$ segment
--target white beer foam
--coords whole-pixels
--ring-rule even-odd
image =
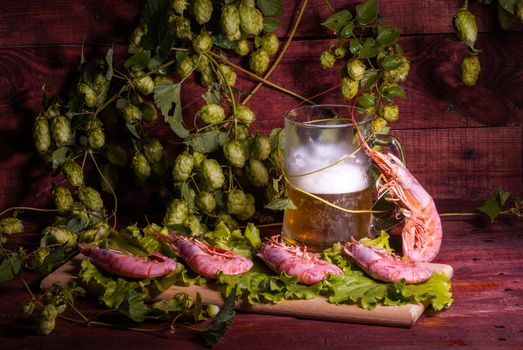
[[[331,165],[344,157],[347,157],[347,153],[341,152],[339,146],[331,145],[315,145],[307,147],[304,146],[295,148],[286,158],[286,170],[289,176],[289,180],[298,187],[309,192],[319,194],[329,194],[350,193],[362,191],[370,186],[370,182],[368,171],[369,162],[361,153],[350,157],[339,163]],[[309,175],[297,176],[303,174]]]

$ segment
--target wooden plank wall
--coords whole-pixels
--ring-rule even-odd
[[[437,200],[464,201],[478,201],[488,196],[497,186],[522,196],[522,166],[523,46],[521,27],[505,33],[497,26],[494,8],[471,2],[472,11],[477,15],[480,31],[478,45],[481,49],[482,72],[476,87],[468,88],[459,83],[459,65],[466,52],[462,45],[447,40],[451,18],[460,5],[460,1],[379,1],[381,11],[387,22],[402,27],[401,44],[411,62],[411,72],[405,86],[409,98],[399,101],[401,115],[392,132],[404,144],[411,170]],[[47,1],[28,0],[23,2],[3,1],[0,16],[0,150],[0,209],[20,203],[46,206],[49,199],[48,183],[53,178],[33,150],[31,135],[32,120],[40,112],[42,84],[51,93],[61,93],[75,72],[83,42],[87,56],[102,55],[114,44],[117,63],[125,59],[125,45],[140,16],[142,1],[98,1],[94,0],[74,1],[57,0]],[[286,55],[270,80],[306,96],[312,96],[334,85],[338,79],[338,70],[323,70],[319,64],[319,53],[332,43],[332,37],[318,24],[330,15],[324,0],[314,0],[309,2],[301,25]],[[275,126],[282,126],[283,113],[297,104],[297,100],[265,86],[248,102],[258,118],[254,125],[257,131],[266,132]],[[199,97],[203,90],[190,81],[184,88],[183,101],[187,106],[184,117],[189,118],[202,101]],[[302,2],[286,0],[282,28],[277,32],[281,36],[287,35]],[[317,100],[323,102],[341,101],[336,91]],[[336,9],[354,5],[359,1],[331,1]],[[154,132],[170,138],[170,130],[160,124]],[[239,86],[247,89],[253,86],[253,81],[240,75],[244,79]]]

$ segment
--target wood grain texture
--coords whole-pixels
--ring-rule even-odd
[[[523,345],[523,323],[520,316],[523,311],[523,273],[520,268],[523,263],[523,221],[501,221],[494,225],[486,225],[473,221],[455,221],[443,220],[444,240],[437,262],[453,265],[455,272],[452,285],[455,301],[449,309],[438,313],[425,313],[411,329],[298,319],[293,317],[261,315],[238,313],[232,326],[216,349],[244,349],[246,345],[253,349],[288,349],[346,348],[350,345],[350,349],[439,349],[449,346],[461,346],[474,349],[520,349]],[[81,350],[102,347],[108,350],[118,349],[169,348],[198,349],[204,347],[194,340],[194,333],[182,327],[177,328],[175,334],[170,334],[168,330],[152,334],[93,327],[87,328],[62,320],[58,321],[56,330],[44,339],[31,332],[31,323],[22,317],[18,306],[29,298],[19,281],[0,284],[0,291],[4,297],[0,299],[0,335],[3,339],[3,349],[30,349],[37,340],[41,350],[71,347]],[[102,310],[94,300],[78,299],[78,307],[89,317],[93,317]],[[27,273],[26,277],[34,289],[38,288],[39,280],[36,275]],[[454,210],[459,210],[459,204],[455,204]],[[152,323],[149,328],[158,327]]]
[[[130,33],[137,24],[144,1],[106,1],[88,0],[81,2],[60,0],[46,1],[29,0],[21,2],[11,1],[3,1],[3,10],[0,16],[0,46],[76,44],[84,42],[88,44],[107,44],[127,42]],[[391,2],[382,0],[378,2],[381,12],[387,23],[399,26],[404,34],[451,33],[452,29],[450,25],[453,16],[460,7],[459,1],[427,1],[405,0]],[[329,17],[330,11],[323,0],[314,0],[309,2],[296,36],[304,37],[332,36],[331,32],[318,25]],[[500,31],[494,6],[484,6],[471,1],[471,11],[476,15],[480,32]],[[285,13],[278,18],[285,24],[276,32],[281,36],[285,36],[289,32],[302,1],[284,0]],[[351,8],[362,1],[335,0],[330,2],[336,10]]]

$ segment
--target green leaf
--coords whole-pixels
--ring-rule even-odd
[[[83,230],[89,226],[90,223],[89,218],[83,215],[74,215],[67,223],[67,228],[72,232],[77,233]]]
[[[494,223],[496,219],[502,211],[504,205],[510,196],[510,192],[506,192],[501,190],[502,189],[497,189],[493,196],[487,198],[482,206],[477,209],[490,217],[491,223]]]
[[[248,223],[245,229],[244,235],[246,239],[247,239],[251,246],[256,251],[261,244],[261,241],[259,231],[254,224],[250,223]]]
[[[402,57],[402,56],[395,54],[391,55],[389,55],[384,58],[381,62],[381,67],[386,71],[395,69],[399,67],[403,64]]]
[[[360,25],[367,25],[373,22],[377,19],[378,13],[378,8],[376,0],[369,0],[364,3],[356,6],[356,17]]]
[[[362,91],[366,91],[374,86],[383,75],[383,73],[378,73],[376,70],[372,69],[368,69],[364,74],[363,78],[360,81],[360,86],[362,90]]]
[[[384,248],[387,252],[391,253],[394,251],[390,248],[389,241],[389,236],[387,232],[382,230],[379,236],[373,239],[366,237],[363,238],[359,240],[359,242],[367,246],[372,246],[380,249]]]
[[[367,38],[363,45],[359,51],[358,54],[359,58],[364,59],[375,57],[378,53],[379,51],[375,44],[375,42],[373,38]]]
[[[211,131],[202,133],[192,134],[185,139],[184,143],[190,146],[196,151],[202,153],[209,153],[214,151],[218,149],[222,145],[226,142],[228,137],[226,132],[217,130],[213,130]]]
[[[355,55],[359,52],[362,47],[362,45],[360,41],[356,39],[351,39],[349,45],[349,51],[354,55]]]
[[[282,24],[283,23],[279,20],[275,18],[264,17],[263,26],[263,28],[264,32],[269,33],[276,31]]]
[[[434,310],[437,311],[447,308],[452,304],[453,300],[450,290],[451,285],[450,280],[445,273],[434,273],[430,279],[424,282],[417,284],[404,285],[400,288],[401,294],[405,297],[417,302],[429,301]]]
[[[343,10],[337,12],[332,15],[324,22],[321,24],[328,28],[334,31],[339,33],[340,32],[342,28],[346,26],[352,18],[352,14],[347,10]]]
[[[260,9],[264,16],[270,17],[273,16],[279,16],[283,14],[283,4],[282,0],[257,0],[256,3],[258,8]]]
[[[390,25],[384,25],[378,27],[378,34],[376,38],[376,41],[382,46],[388,46],[394,43],[399,36],[400,34],[400,29],[394,26]]]
[[[266,205],[265,204],[265,208],[272,210],[280,210],[293,209],[297,209],[297,208],[292,201],[288,198],[275,198]]]
[[[131,70],[135,72],[140,71],[141,71],[147,67],[149,62],[151,58],[151,54],[150,51],[142,51],[144,52],[137,53],[128,58],[124,63],[124,67]]]
[[[343,38],[348,38],[352,35],[354,27],[354,23],[352,22],[350,22],[342,28],[340,32],[340,36]]]
[[[195,322],[197,322],[205,320],[205,318],[203,314],[202,303],[201,296],[199,292],[197,292],[196,295],[192,312],[193,317]]]
[[[187,138],[191,133],[184,127],[183,122],[181,103],[181,84],[167,83],[162,83],[155,86],[154,95],[154,100],[164,116],[165,120],[170,126],[174,133],[179,137],[183,139]],[[174,115],[169,114],[174,104],[175,104]]]
[[[153,309],[162,311],[164,314],[177,312],[184,311],[188,310],[192,305],[192,301],[190,297],[185,293],[176,293],[172,298],[168,299],[166,298],[152,304]]]
[[[405,92],[400,86],[396,85],[392,85],[385,88],[382,92],[385,98],[389,98],[402,97],[406,97],[406,93]]]
[[[234,49],[234,43],[228,40],[224,34],[220,33],[213,35],[213,44],[218,47],[225,49],[231,50]]]
[[[357,104],[362,107],[365,108],[370,108],[375,106],[376,104],[376,100],[374,95],[370,94],[362,94],[358,99]]]
[[[169,55],[173,40],[173,32],[170,26],[169,20],[170,2],[169,0],[148,0],[144,7],[142,18],[147,27],[147,33],[142,38],[140,43],[143,48],[147,50],[156,50],[160,58],[163,60]]]
[[[200,332],[200,334],[206,344],[211,347],[217,344],[223,336],[227,330],[232,324],[234,319],[235,314],[234,307],[236,298],[236,294],[233,289],[227,297],[220,311],[212,321],[204,328]]]
[[[126,315],[131,319],[136,322],[143,322],[150,313],[151,315],[151,309],[145,304],[143,296],[135,290],[132,289],[127,292],[125,299],[119,307],[119,311]]]
[[[515,14],[516,10],[516,8],[517,0],[499,0],[499,4],[508,12],[511,14]]]
[[[221,100],[220,91],[216,89],[213,87],[209,87],[206,93],[202,95],[202,97],[206,102],[208,104],[220,104],[221,102]]]
[[[53,249],[52,249],[50,253],[46,256],[42,263],[38,268],[38,271],[46,275],[53,271],[54,267],[64,262],[68,255],[64,247],[58,247]]]
[[[111,80],[113,75],[113,48],[111,48],[107,51],[105,59],[107,64],[107,68],[106,75],[105,75],[107,80]]]
[[[194,208],[195,206],[194,202],[195,198],[195,192],[190,190],[189,186],[185,181],[181,186],[181,196],[184,201],[186,201],[189,206],[189,208]]]
[[[17,276],[20,272],[22,264],[22,261],[19,256],[16,252],[11,252],[6,256],[5,256],[0,264],[0,283],[8,281],[12,279]]]
[[[256,48],[258,48],[262,46],[263,40],[260,36],[256,36],[254,39],[254,43]]]

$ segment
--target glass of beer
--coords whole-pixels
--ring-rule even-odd
[[[348,241],[353,237],[358,239],[369,234],[372,224],[373,188],[372,190],[371,160],[360,147],[356,138],[356,128],[372,148],[375,137],[372,133],[371,117],[365,110],[347,105],[313,105],[300,107],[289,111],[285,116],[285,171],[288,182],[287,187],[287,196],[297,208],[285,210],[282,234],[284,240],[293,244],[304,245],[318,252],[329,247],[334,243]],[[353,127],[352,114],[357,126]]]

